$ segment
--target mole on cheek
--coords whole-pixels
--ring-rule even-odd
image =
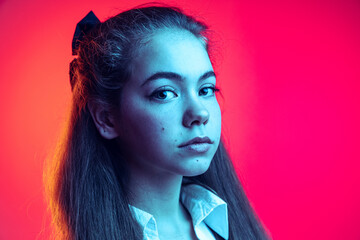
[[[165,130],[162,126],[162,131],[164,131]]]

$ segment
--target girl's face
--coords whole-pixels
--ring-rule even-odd
[[[204,173],[208,168],[219,144],[221,131],[221,112],[215,94],[215,84],[216,80],[210,60],[202,42],[190,33],[182,30],[162,30],[152,36],[149,42],[143,47],[135,60],[132,77],[123,88],[120,101],[119,117],[115,123],[123,151],[133,170],[154,174],[173,174],[185,176],[194,176]]]

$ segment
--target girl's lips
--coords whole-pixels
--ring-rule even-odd
[[[210,148],[211,147],[211,143],[207,143],[203,142],[205,143],[194,143],[183,146],[180,147],[180,148],[191,152],[198,153],[203,153],[207,152]]]
[[[185,147],[189,145],[198,144],[211,144],[214,142],[212,141],[207,137],[196,137],[186,142],[179,145],[180,148]]]

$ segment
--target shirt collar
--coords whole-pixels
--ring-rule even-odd
[[[181,193],[181,200],[186,209],[188,210],[193,220],[194,230],[203,222],[210,228],[218,234],[224,239],[228,239],[229,234],[228,223],[228,219],[227,204],[219,197],[211,191],[199,185],[193,184],[189,184],[191,185],[184,186]]]
[[[133,213],[137,221],[140,225],[143,230],[143,234],[146,238],[147,239],[159,239],[157,227],[157,225],[154,217],[150,214],[145,211],[142,210],[131,205],[129,205],[130,209]]]
[[[229,234],[227,204],[219,197],[211,191],[199,185],[193,184],[182,186],[180,199],[184,206],[188,211],[192,218],[195,232],[197,232],[205,224],[224,239],[228,239]],[[158,239],[158,233],[155,218],[150,214],[140,209],[130,205],[136,219],[140,225],[144,230],[144,235],[150,238],[147,239]]]

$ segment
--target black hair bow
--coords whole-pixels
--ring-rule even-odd
[[[83,39],[86,34],[96,25],[100,23],[100,21],[91,10],[76,26],[76,27],[72,42],[72,55],[76,55],[78,54],[78,50],[80,43]],[[77,67],[77,58],[75,58],[71,61],[69,70],[71,89],[73,90],[76,80],[75,75],[74,77],[75,70]]]
[[[77,52],[79,47],[80,41],[82,41],[85,35],[96,25],[100,23],[100,21],[92,11],[90,11],[76,26],[76,27],[72,42],[72,55],[77,55]]]

